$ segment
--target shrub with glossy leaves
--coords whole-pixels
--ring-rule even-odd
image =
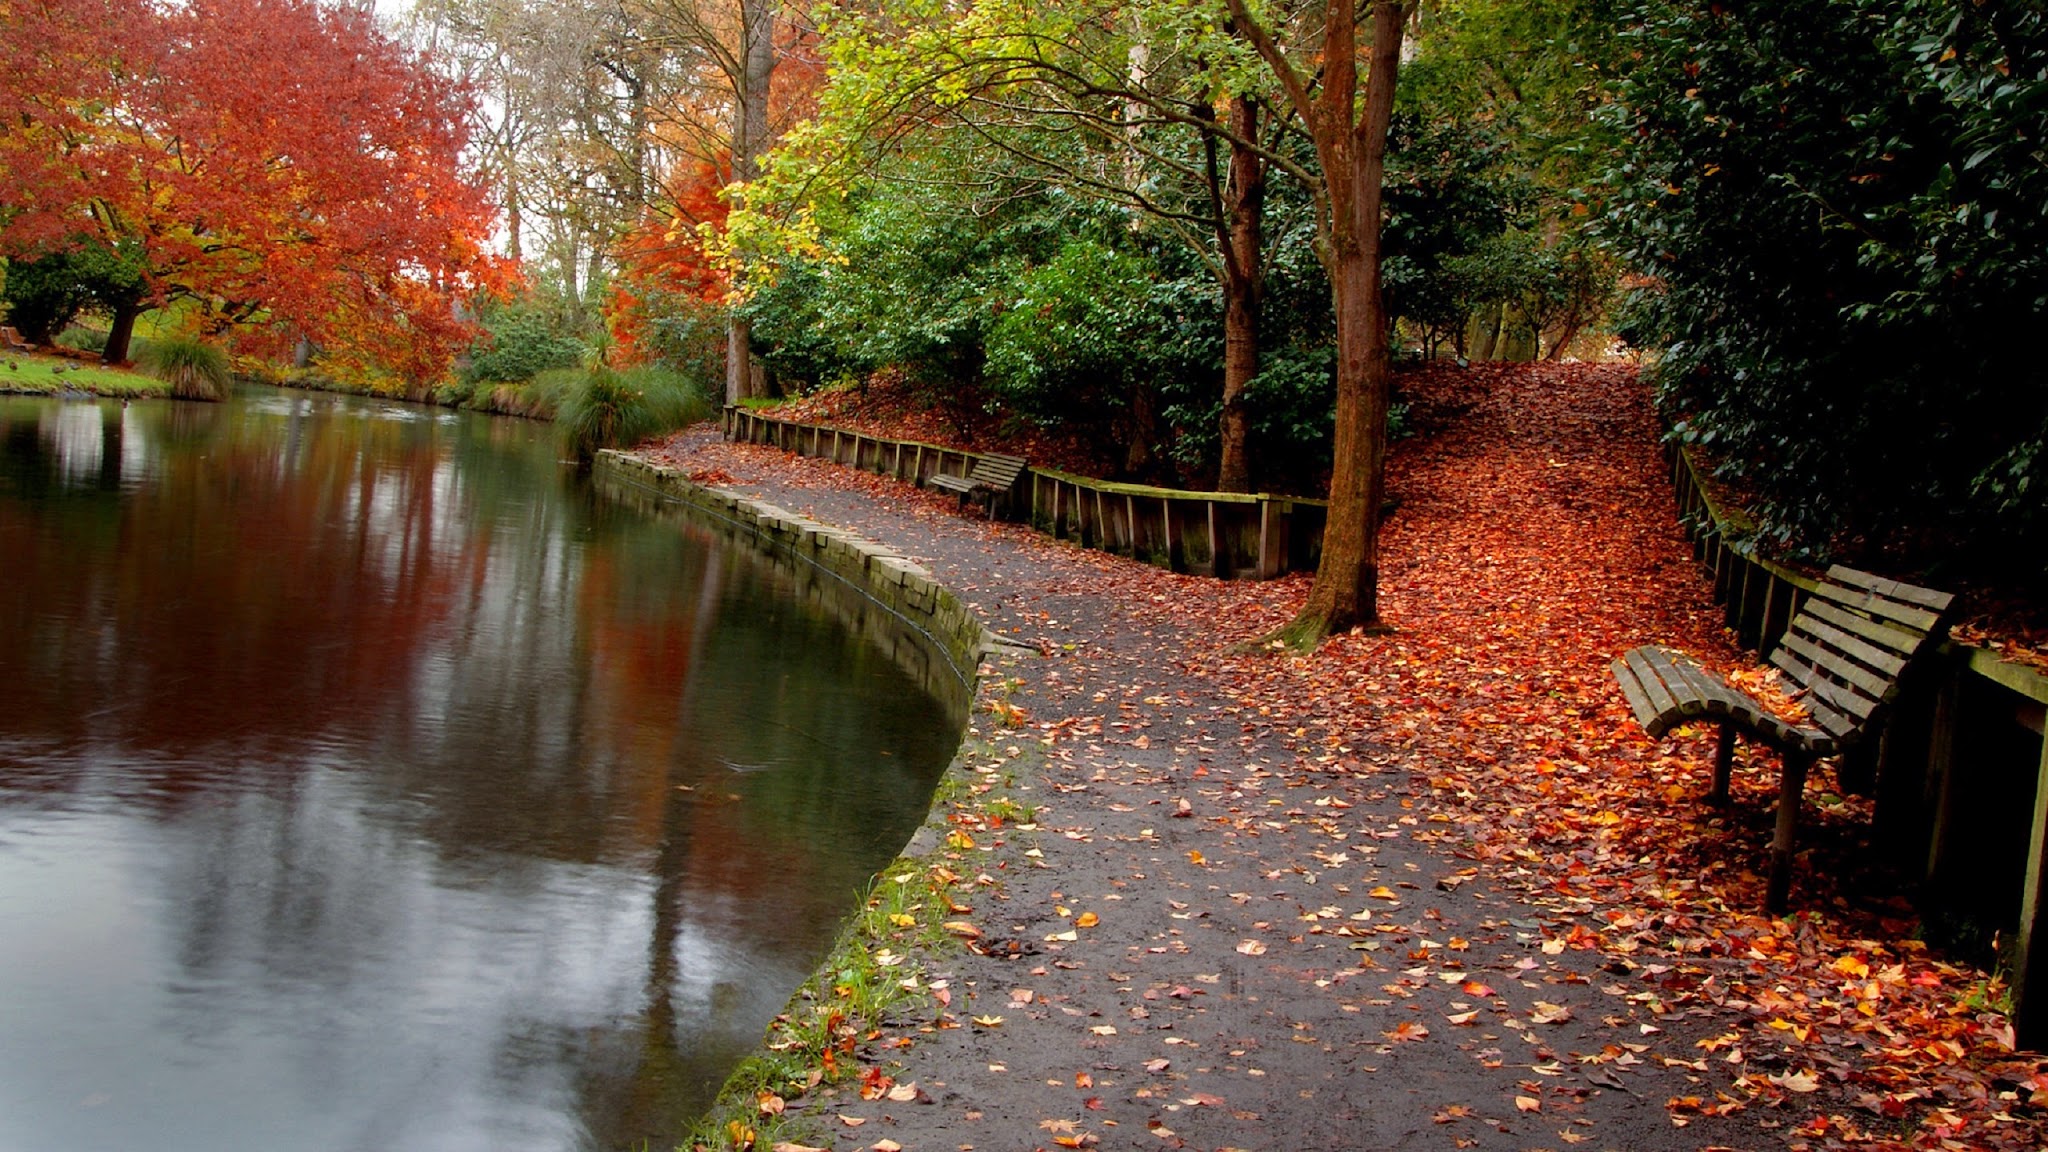
[[[1938,579],[1944,564],[2013,564],[2038,581],[2047,555],[2048,378],[2032,336],[2048,303],[2048,23],[2040,5],[1960,4],[1938,0],[1657,0],[1638,4],[1627,38],[1635,56],[1617,113],[1633,144],[1611,176],[1617,233],[1642,276],[1626,335],[1660,351],[1653,378],[1682,438],[1709,444],[1762,500],[1757,509],[1774,543],[1796,552],[1923,567]]]

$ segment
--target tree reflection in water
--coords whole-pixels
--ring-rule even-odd
[[[0,400],[0,549],[9,593],[0,604],[0,989],[0,1146],[582,1148],[671,1142],[823,951],[859,887],[908,839],[961,730],[962,682],[872,641],[880,618],[796,565],[769,562],[713,532],[591,494],[559,469],[545,427],[387,404],[265,391],[224,406]]]

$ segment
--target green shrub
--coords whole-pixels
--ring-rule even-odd
[[[485,320],[487,335],[472,349],[470,363],[461,370],[461,382],[473,390],[478,384],[526,382],[549,370],[576,368],[584,360],[587,349],[578,341],[554,334],[545,318],[533,312],[511,310]]]
[[[70,327],[61,332],[54,341],[57,345],[81,351],[96,353],[104,352],[108,338],[108,332],[88,328]]]
[[[641,367],[622,372],[602,366],[579,373],[549,373],[537,379],[530,402],[551,402],[564,443],[580,462],[587,462],[601,449],[626,446],[712,415],[712,402],[678,373],[658,367]]]
[[[172,396],[179,398],[216,401],[225,399],[229,391],[230,377],[229,359],[223,349],[192,337],[160,336],[149,343],[140,354],[140,363],[151,375],[171,385]]]

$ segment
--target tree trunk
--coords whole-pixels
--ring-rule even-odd
[[[1252,490],[1248,445],[1249,420],[1244,401],[1245,391],[1259,369],[1259,314],[1263,295],[1262,224],[1265,175],[1263,160],[1245,142],[1257,137],[1257,107],[1248,96],[1232,96],[1229,113],[1233,138],[1226,195],[1227,233],[1223,252],[1225,345],[1220,440],[1219,492],[1248,492]]]
[[[1300,643],[1357,626],[1377,626],[1377,548],[1384,488],[1386,423],[1391,388],[1391,362],[1380,269],[1384,160],[1405,16],[1404,5],[1382,0],[1373,7],[1373,38],[1363,120],[1353,124],[1353,99],[1357,86],[1353,10],[1347,0],[1333,0],[1326,23],[1324,87],[1314,134],[1327,185],[1330,238],[1327,257],[1337,328],[1338,360],[1334,462],[1320,562],[1305,606],[1287,631]]]
[[[768,107],[772,77],[777,62],[774,43],[774,4],[767,0],[741,0],[740,74],[736,84],[731,152],[733,181],[744,184],[758,176],[758,160],[769,144]],[[765,374],[757,368],[750,344],[750,323],[735,312],[727,318],[727,349],[726,399],[729,404],[761,394]]]
[[[118,365],[128,361],[134,326],[142,310],[139,303],[117,305],[113,308],[111,326],[107,342],[102,353],[102,363],[109,365]]]
[[[1158,432],[1156,399],[1149,384],[1134,384],[1131,395],[1129,426],[1129,437],[1126,443],[1122,472],[1126,479],[1145,479],[1153,461],[1153,448]]]

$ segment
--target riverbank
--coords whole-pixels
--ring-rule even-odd
[[[1727,814],[1702,806],[1710,735],[1653,745],[1634,727],[1604,668],[1614,653],[1644,641],[1682,646],[1724,669],[1750,663],[1727,639],[1671,513],[1647,402],[1624,368],[1522,368],[1442,374],[1420,385],[1425,432],[1397,450],[1380,579],[1391,637],[1339,636],[1311,656],[1242,655],[1238,647],[1291,617],[1308,581],[1234,584],[1172,574],[957,513],[950,498],[695,430],[642,454],[705,482],[853,530],[925,565],[998,632],[1041,651],[985,682],[979,719],[1014,724],[1019,795],[1037,807],[1032,853],[971,916],[980,950],[921,959],[951,997],[866,1038],[848,1056],[911,1092],[867,1098],[851,1083],[778,1101],[812,1140],[842,1148],[1217,1147],[2042,1147],[2048,1066],[2012,1050],[1989,977],[1930,956],[1911,939],[1910,911],[1858,869],[1865,814],[1819,785],[1790,918],[1757,915],[1775,765],[1738,763],[1736,805]]]
[[[117,398],[160,398],[169,396],[169,384],[143,374],[60,356],[12,352],[0,358],[0,393],[43,396],[78,393]]]

